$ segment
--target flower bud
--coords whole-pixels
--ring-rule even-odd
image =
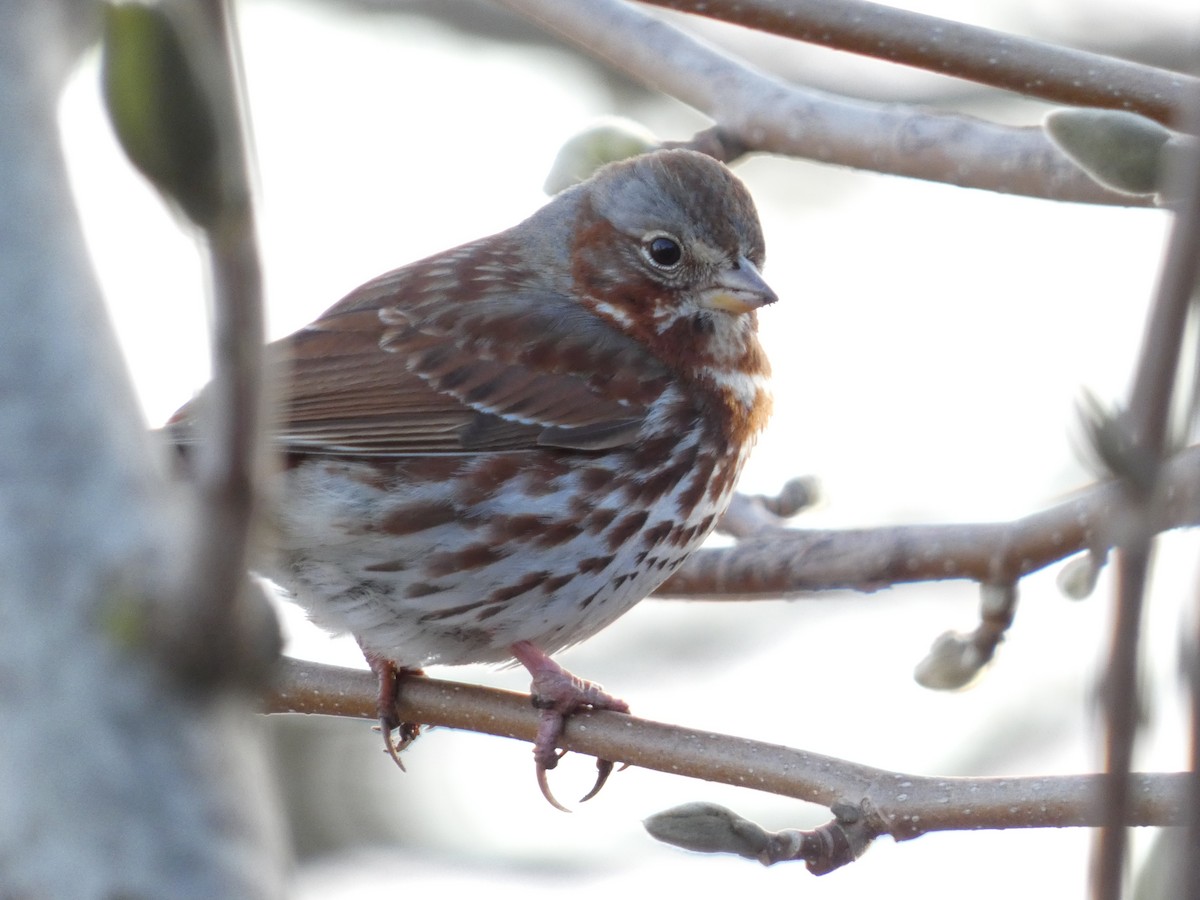
[[[116,136],[133,165],[193,221],[202,225],[210,222],[219,203],[217,130],[213,112],[187,59],[187,50],[173,22],[162,8],[138,4],[118,4],[106,6],[102,68],[103,95]]]
[[[651,132],[636,122],[618,118],[607,118],[567,140],[560,150],[544,185],[545,193],[552,195],[588,178],[602,165],[642,154],[658,147],[660,143]]]
[[[969,685],[989,661],[981,652],[969,635],[950,631],[939,636],[934,642],[929,653],[914,669],[914,678],[921,686],[934,690],[957,690]]]
[[[1049,138],[1093,179],[1100,184],[1123,193],[1139,195],[1156,193],[1161,188],[1163,150],[1173,133],[1152,120],[1130,112],[1114,110],[1069,108],[1050,111],[1042,122]]]
[[[1089,552],[1069,560],[1060,570],[1056,578],[1058,588],[1069,600],[1083,600],[1090,596],[1097,584],[1104,560],[1096,554]]]
[[[770,833],[754,823],[719,805],[706,802],[691,802],[653,815],[644,820],[643,825],[651,836],[660,841],[692,851],[714,853],[732,853],[749,859],[758,859],[769,843]]]

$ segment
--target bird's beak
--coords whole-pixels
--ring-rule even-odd
[[[712,285],[699,292],[699,304],[706,308],[741,315],[775,302],[779,298],[766,283],[752,262],[744,257],[739,257],[737,268],[723,268]]]

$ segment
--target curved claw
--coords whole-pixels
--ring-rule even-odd
[[[511,646],[515,658],[532,674],[531,703],[542,712],[534,744],[534,753],[538,784],[544,797],[554,807],[563,811],[570,811],[557,801],[549,789],[546,772],[555,767],[565,751],[558,751],[557,747],[568,717],[581,708],[629,713],[629,707],[625,702],[609,694],[597,685],[573,676],[529,641],[520,641]],[[613,761],[597,759],[597,781],[580,802],[584,802],[596,796],[603,787],[614,768]]]
[[[392,738],[392,731],[395,726],[385,717],[380,717],[378,728],[382,735],[385,747],[385,750],[401,771],[407,771],[399,755],[401,749]]]
[[[537,782],[542,794],[553,807],[565,812],[572,811],[559,803],[551,791],[548,784],[547,772],[557,767],[559,760],[566,754],[566,750],[557,750],[556,745],[564,729],[566,717],[556,710],[543,709],[534,748]],[[585,802],[596,796],[604,786],[614,769],[614,762],[604,759],[596,759],[597,777],[591,789],[578,802]]]
[[[596,796],[604,786],[614,769],[614,764],[612,761],[603,759],[596,759],[597,774],[597,778],[592,788],[581,798],[579,802],[585,802]]]
[[[560,811],[568,813],[573,811],[561,804],[553,795],[548,784],[547,773],[550,770],[545,766],[539,763],[536,768],[536,777],[539,788],[543,796],[551,806]]]
[[[378,680],[379,686],[377,702],[378,728],[383,737],[386,752],[403,772],[407,770],[398,754],[419,735],[420,725],[400,721],[395,710],[399,692],[399,680],[406,675],[423,675],[420,669],[401,667],[389,660],[363,648],[364,656]],[[399,730],[398,741],[393,741],[391,732]]]
[[[544,798],[555,808],[563,812],[569,813],[573,811],[560,803],[553,794],[549,786],[547,774],[556,765],[545,765],[538,763],[536,767],[536,777],[539,788]],[[612,761],[603,759],[596,759],[597,777],[591,789],[580,799],[580,803],[588,801],[597,795],[604,786],[616,766]],[[557,753],[553,760],[554,764],[565,755],[565,750]],[[628,768],[623,763],[621,769]]]
[[[379,720],[378,728],[382,734],[385,746],[385,750],[402,772],[407,770],[399,755],[419,734],[419,726],[412,723],[396,722],[393,716],[382,715]],[[399,731],[399,740],[393,740],[392,731]]]

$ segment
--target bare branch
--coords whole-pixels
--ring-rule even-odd
[[[750,537],[732,547],[699,549],[659,590],[655,596],[698,599],[743,599],[787,597],[813,591],[848,589],[870,591],[905,582],[958,579],[1004,584],[1083,550],[1102,551],[1118,543],[1128,500],[1119,482],[1105,482],[1090,487],[1069,501],[1011,522],[946,525],[917,525],[831,531],[781,530]],[[1156,530],[1200,524],[1200,447],[1191,447],[1163,464],[1152,520]]]
[[[1176,155],[1172,175],[1175,183],[1167,192],[1178,200],[1177,216],[1167,243],[1165,260],[1143,339],[1128,406],[1130,436],[1144,452],[1158,457],[1166,447],[1172,395],[1178,376],[1180,354],[1187,316],[1200,272],[1200,200],[1200,149],[1189,144]],[[1198,84],[1194,93],[1200,106],[1200,88]]]
[[[207,594],[201,599],[220,604],[235,596],[246,567],[245,547],[255,506],[262,379],[261,349],[264,339],[262,280],[242,123],[243,92],[236,78],[238,63],[234,56],[223,2],[184,6],[202,13],[191,18],[190,61],[197,67],[220,126],[220,161],[216,215],[205,226],[206,249],[212,287],[213,376],[207,391],[206,424],[211,431],[196,449],[196,468],[206,521],[200,530],[202,542],[190,583]]]
[[[165,654],[193,680],[256,679],[274,655],[274,628],[262,595],[247,578],[249,540],[257,511],[257,487],[262,471],[262,347],[264,340],[262,281],[243,115],[244,101],[234,35],[224,0],[203,3],[171,2],[162,7],[180,30],[186,64],[197,83],[198,102],[215,123],[215,154],[203,206],[207,214],[195,219],[201,228],[212,296],[212,377],[202,405],[200,437],[189,458],[196,489],[196,520],[190,565],[182,574],[174,617],[161,621],[160,639]]]
[[[860,0],[840,0],[836,4],[816,0],[642,0],[647,3],[717,19],[790,38],[952,76],[1060,104],[1132,110],[1168,125],[1178,122],[1183,96],[1198,83],[1192,76],[971,25]]]
[[[1143,604],[1156,530],[1152,510],[1160,476],[1159,461],[1167,447],[1174,389],[1179,379],[1181,347],[1200,272],[1200,153],[1193,145],[1179,154],[1168,195],[1179,200],[1158,287],[1146,326],[1127,410],[1114,418],[1114,427],[1126,429],[1129,463],[1114,472],[1131,501],[1117,549],[1117,593],[1102,694],[1105,723],[1105,767],[1110,779],[1105,792],[1106,815],[1093,855],[1093,895],[1100,900],[1119,900],[1126,854],[1125,814],[1132,799],[1128,776],[1131,769],[1138,718],[1138,658]],[[1189,90],[1186,114],[1193,125],[1200,120],[1200,85]]]
[[[652,89],[662,91],[709,115],[734,146],[964,186],[1051,199],[1122,205],[1150,205],[1148,200],[1119,194],[1098,186],[1051,144],[1040,128],[1011,128],[965,116],[933,113],[897,105],[857,101],[791,85],[723,54],[656,17],[615,0],[593,0],[586,4],[566,4],[551,0],[496,0],[499,4],[525,16]]]
[[[1093,826],[1103,819],[1098,793],[1101,775],[1007,778],[936,778],[892,772],[800,750],[608,712],[582,712],[569,718],[561,743],[565,749],[659,771],[774,793],[826,806],[851,803],[869,817],[876,832],[904,840],[939,830]],[[532,741],[540,720],[527,695],[417,676],[403,681],[397,711],[404,720]],[[298,712],[376,720],[377,684],[370,672],[287,659],[274,695],[267,700],[267,712]],[[1176,824],[1182,821],[1181,793],[1187,774],[1145,774],[1135,776],[1128,822],[1133,825]]]

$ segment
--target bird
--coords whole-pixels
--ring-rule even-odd
[[[266,359],[279,384],[271,437],[282,461],[270,485],[273,544],[263,571],[327,631],[353,634],[379,681],[379,716],[388,752],[399,762],[391,732],[400,727],[402,743],[416,732],[394,713],[399,677],[432,664],[519,663],[530,672],[533,704],[541,711],[534,753],[537,784],[555,807],[545,774],[559,761],[557,745],[567,718],[582,707],[629,713],[628,704],[563,669],[551,656],[601,630],[653,592],[707,538],[730,501],[740,472],[771,412],[770,365],[757,336],[757,311],[778,299],[761,274],[766,249],[759,217],[747,187],[722,162],[689,149],[660,149],[604,166],[509,229],[403,266],[365,283],[293,334],[268,345]],[[187,442],[202,395],[175,414],[168,426],[178,442]],[[604,760],[589,798],[599,790],[613,764]]]

